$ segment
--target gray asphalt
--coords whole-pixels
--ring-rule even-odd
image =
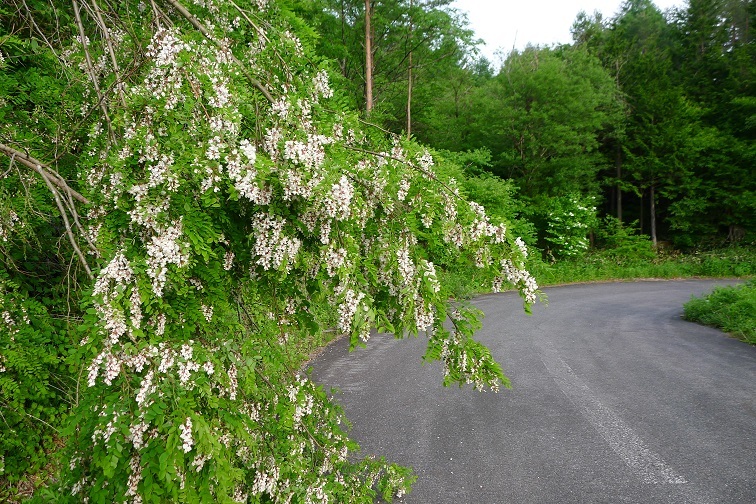
[[[514,292],[481,297],[474,303],[487,314],[477,338],[487,344],[511,380],[514,388],[497,394],[442,386],[442,370],[438,363],[423,365],[424,337],[398,340],[386,335],[373,335],[366,348],[349,352],[346,340],[335,343],[311,363],[314,380],[328,387],[338,387],[336,395],[352,424],[352,437],[362,445],[362,455],[377,455],[414,468],[418,477],[412,493],[397,501],[409,503],[756,503],[756,349],[713,329],[682,320],[682,303],[727,282],[691,280],[578,285],[548,288],[549,306],[536,305],[532,318],[525,315]]]

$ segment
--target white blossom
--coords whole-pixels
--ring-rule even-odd
[[[180,437],[182,441],[182,448],[185,454],[192,450],[194,443],[192,436],[192,421],[190,417],[187,417],[185,421],[179,428],[181,432]]]
[[[350,332],[352,321],[361,301],[365,296],[365,294],[361,292],[356,292],[351,289],[348,289],[345,294],[344,301],[338,306],[338,328],[343,332]]]

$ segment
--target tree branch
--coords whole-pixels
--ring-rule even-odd
[[[7,155],[11,158],[11,163],[15,160],[35,171],[44,177],[46,177],[57,187],[68,194],[75,199],[84,204],[90,204],[87,199],[68,185],[63,178],[46,167],[45,164],[21,151],[15,149],[0,142],[0,151]]]
[[[94,276],[91,271],[82,252],[76,243],[66,211],[61,200],[59,191],[51,182],[46,172],[41,169],[41,166],[38,171],[52,193],[60,213],[63,219],[66,229],[66,233],[73,248],[76,253],[90,280],[94,280]]]
[[[90,52],[86,41],[87,39],[84,29],[80,13],[79,5],[77,0],[72,0],[73,9],[80,36],[80,42],[84,50],[87,67],[87,72],[99,99],[100,107],[107,124],[109,133],[111,140],[115,143],[114,133],[112,128],[112,124],[108,113],[107,106],[103,98],[95,72]]]
[[[91,0],[92,8],[95,14],[96,19],[102,31],[111,60],[116,82],[121,83],[120,71],[112,41],[109,31],[102,16],[102,12],[97,3],[96,0]],[[124,95],[122,86],[117,86],[117,90],[123,107],[126,108],[126,100]]]

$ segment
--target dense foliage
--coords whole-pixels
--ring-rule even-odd
[[[336,329],[350,336],[352,346],[368,344],[372,330],[428,337],[426,360],[441,360],[446,382],[494,390],[509,383],[487,349],[473,339],[478,312],[450,300],[450,290],[438,280],[446,268],[473,267],[492,289],[519,288],[527,307],[537,300],[537,285],[524,266],[529,249],[502,218],[491,219],[480,204],[466,201],[464,171],[416,143],[364,123],[330,87],[327,64],[312,51],[312,35],[284,1],[121,2],[73,1],[68,5],[24,0],[3,8],[0,38],[3,129],[0,148],[9,164],[0,181],[2,212],[0,400],[3,416],[0,459],[4,488],[50,459],[46,453],[64,445],[57,487],[47,488],[47,498],[56,502],[362,502],[405,494],[413,478],[409,470],[378,459],[360,457],[347,435],[339,408],[297,368],[297,342],[328,330],[320,314],[331,305]]]

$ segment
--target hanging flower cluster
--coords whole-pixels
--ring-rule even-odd
[[[157,16],[138,75],[113,100],[112,126],[94,133],[82,162],[82,177],[93,205],[88,224],[104,263],[95,282],[87,322],[92,327],[80,346],[87,370],[87,381],[71,435],[72,461],[64,482],[73,500],[143,502],[149,495],[164,501],[235,502],[347,502],[371,500],[378,490],[387,498],[405,493],[412,479],[408,470],[381,461],[351,457],[355,447],[341,427],[342,413],[313,382],[291,371],[286,345],[290,338],[321,331],[308,308],[317,301],[335,303],[336,327],[355,343],[366,342],[375,327],[398,335],[427,333],[429,344],[427,358],[442,360],[448,381],[496,390],[507,381],[487,349],[473,340],[469,312],[454,316],[438,272],[458,261],[471,261],[500,288],[506,283],[519,289],[528,304],[536,300],[537,286],[523,266],[527,249],[500,224],[491,222],[482,206],[464,201],[455,181],[438,176],[432,154],[414,143],[365,135],[356,116],[329,113],[322,103],[333,96],[325,69],[313,69],[304,46],[288,28],[273,3],[208,0],[185,6],[171,0],[170,28]],[[132,33],[119,35],[121,65],[129,65],[128,52],[141,46]],[[73,44],[68,59],[83,58],[81,44]],[[444,327],[448,314],[454,322],[453,332]]]

